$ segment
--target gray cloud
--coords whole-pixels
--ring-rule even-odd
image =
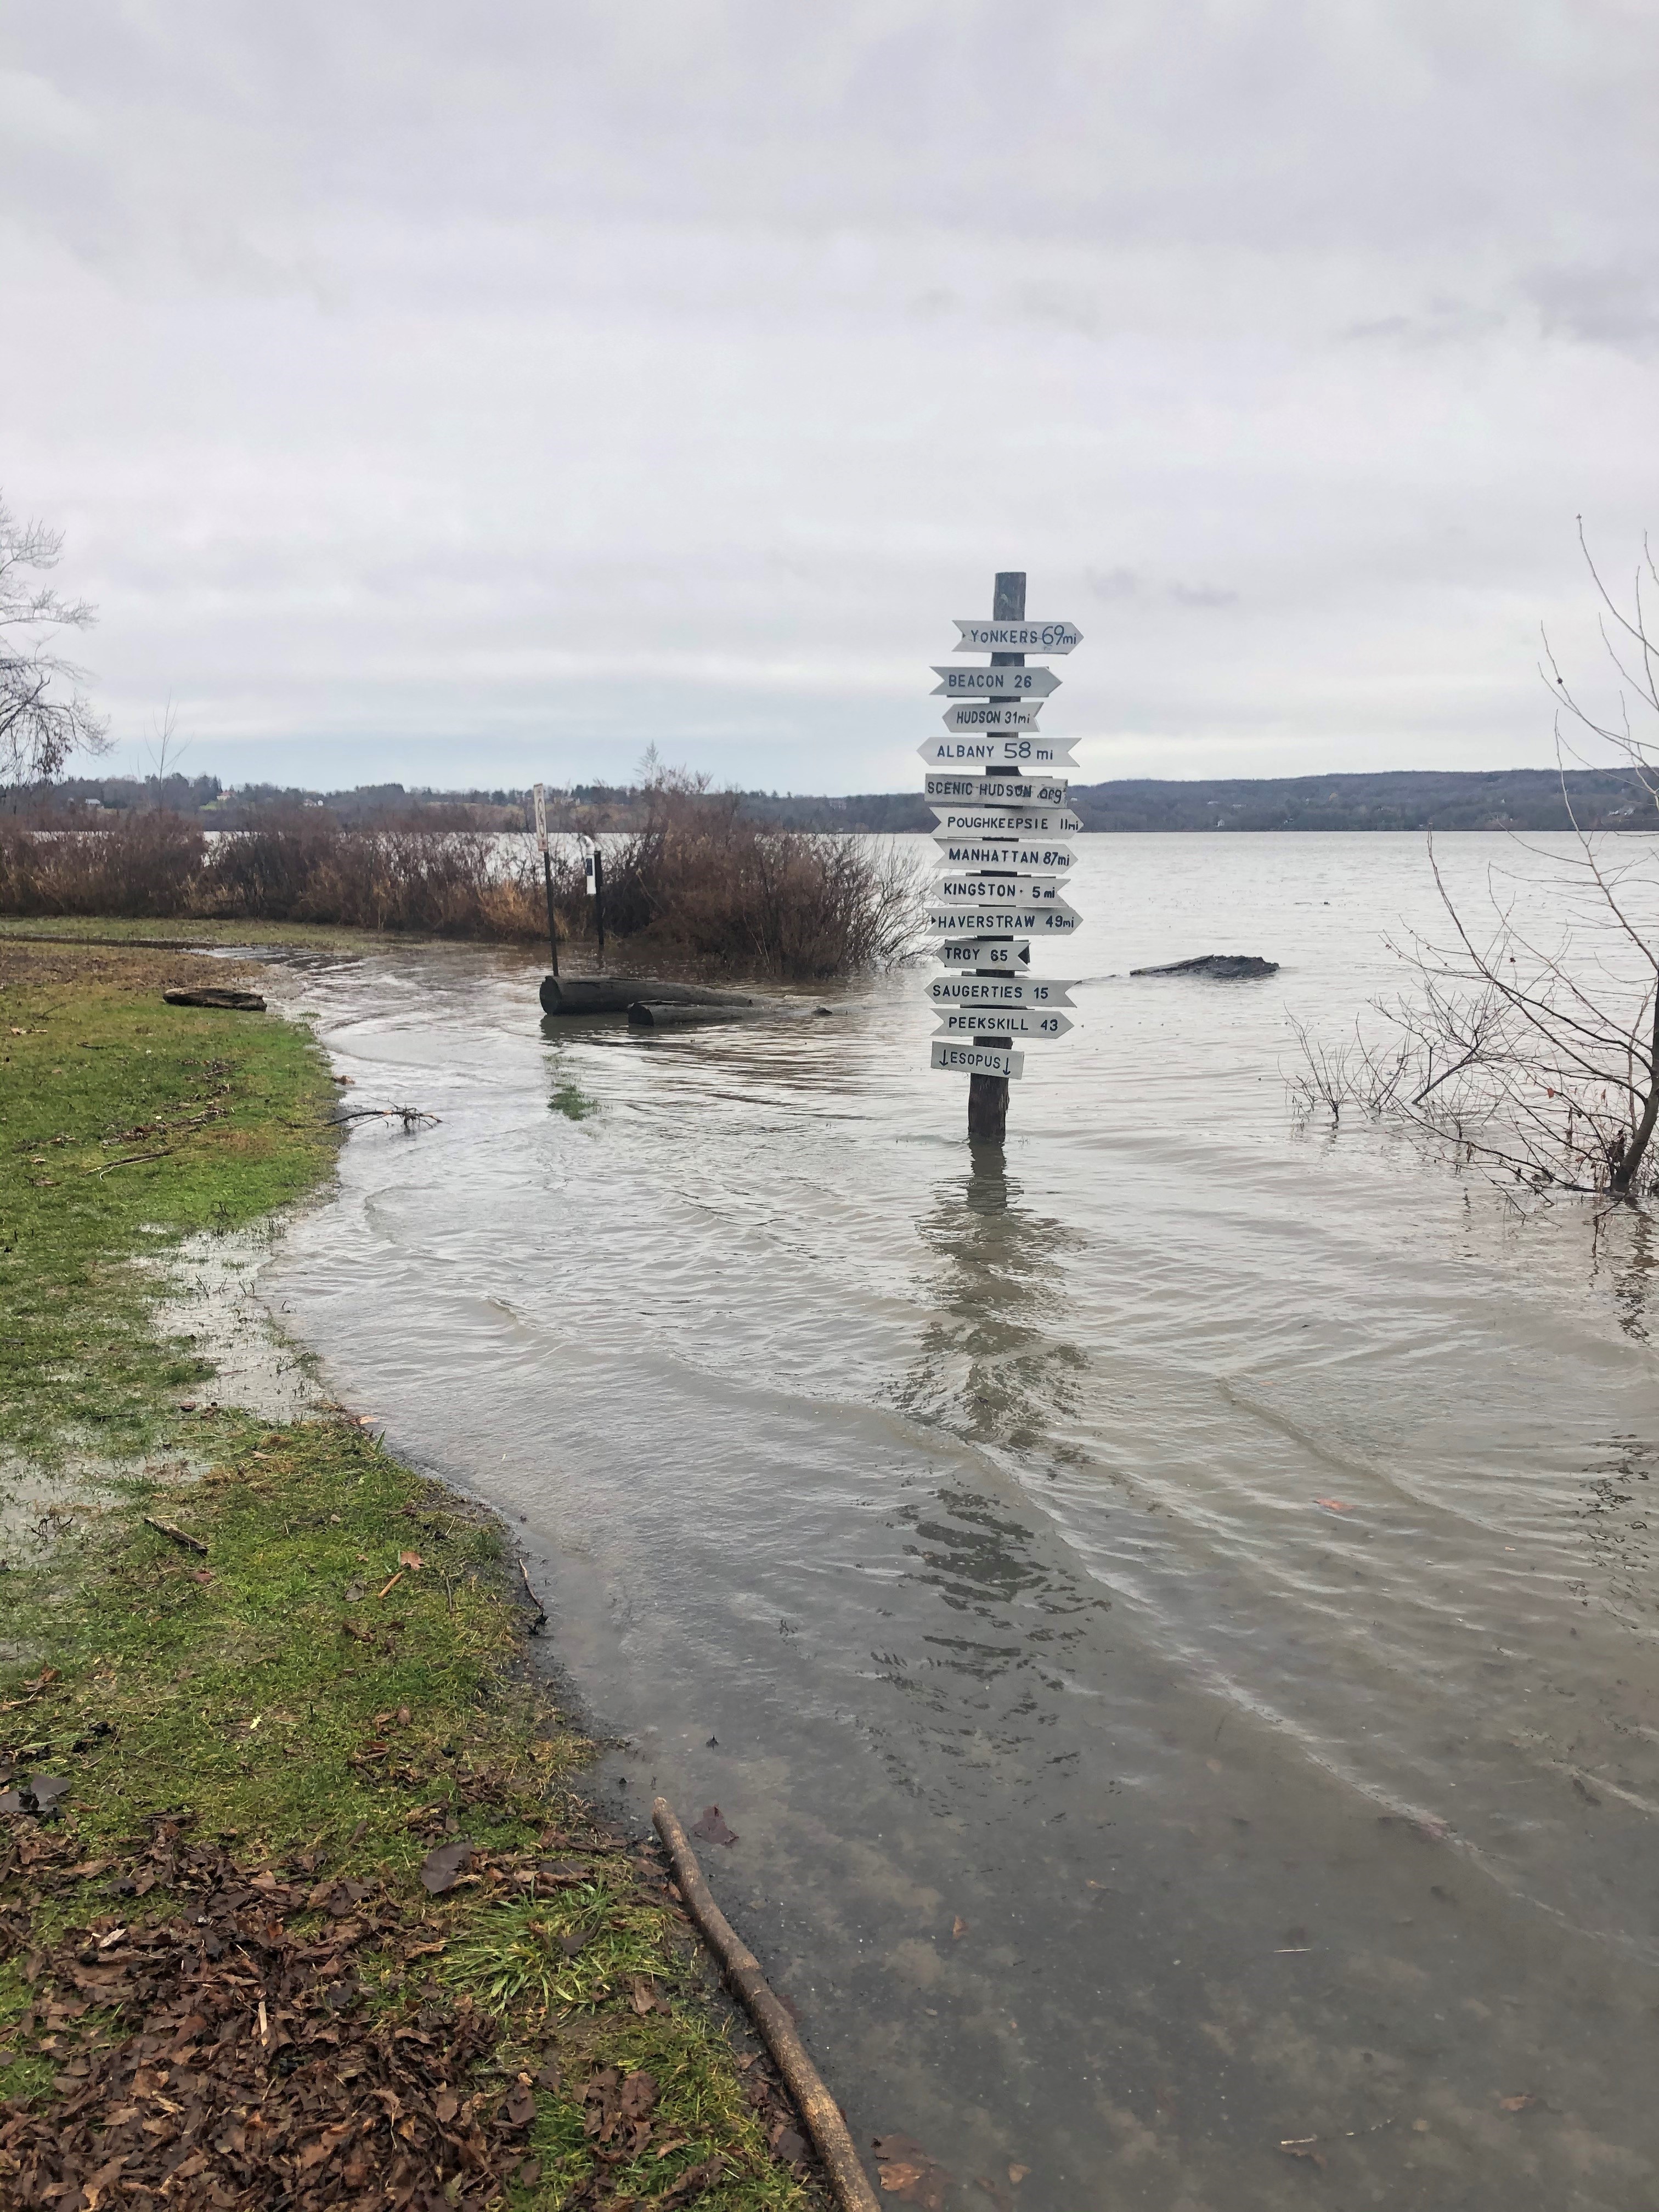
[[[744,781],[836,789],[908,781],[950,617],[987,607],[992,570],[1024,562],[1038,611],[1077,617],[1089,635],[1046,720],[1088,734],[1084,757],[1103,770],[1474,763],[1548,757],[1531,681],[1534,626],[1594,645],[1571,517],[1617,551],[1647,522],[1648,355],[1659,318],[1649,243],[1659,57],[1618,0],[1364,0],[1361,3],[1035,0],[1017,21],[973,0],[847,0],[805,12],[738,0],[253,6],[251,0],[31,9],[0,0],[0,242],[9,305],[0,331],[0,483],[70,529],[65,582],[103,604],[92,647],[106,700],[133,738],[170,690],[200,762],[234,774],[487,778],[622,771],[648,739]]]

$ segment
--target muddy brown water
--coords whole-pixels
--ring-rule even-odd
[[[565,1666],[611,1731],[604,1782],[642,1818],[659,1790],[689,1815],[717,1802],[740,1841],[704,1853],[715,1891],[789,1999],[859,2140],[902,2130],[950,2172],[952,2206],[1227,2212],[1271,2206],[1638,2208],[1659,2203],[1659,1743],[1651,1480],[1659,1454],[1648,1228],[1565,1206],[1523,1224],[1493,1195],[1368,1131],[1298,1131],[1285,1109],[1290,1015],[1334,1030],[1391,974],[1382,932],[1430,911],[1422,846],[1414,837],[1086,838],[1071,896],[1090,927],[1046,967],[1084,981],[1071,1039],[1029,1052],[1001,1163],[969,1154],[961,1080],[929,1073],[919,973],[847,993],[827,1020],[659,1036],[539,1019],[534,965],[465,947],[288,966],[276,988],[313,1014],[356,1103],[418,1103],[442,1119],[414,1138],[367,1125],[348,1144],[337,1196],[298,1223],[265,1279],[266,1295],[354,1407],[384,1418],[393,1447],[490,1498],[519,1523]],[[1266,953],[1284,964],[1267,983],[1127,979],[1131,966],[1211,950]],[[1442,842],[1455,878],[1472,886],[1501,840]]]

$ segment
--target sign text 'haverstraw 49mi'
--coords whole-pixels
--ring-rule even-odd
[[[917,749],[928,770],[924,788],[940,824],[933,834],[942,865],[930,888],[926,918],[944,974],[928,985],[940,1027],[930,1050],[933,1068],[969,1074],[969,1139],[1000,1142],[1006,1117],[1008,1081],[1024,1075],[1024,1056],[1014,1042],[1057,1041],[1072,1028],[1068,986],[1030,975],[1030,941],[1070,933],[1081,918],[1060,895],[1076,856],[1061,838],[1082,825],[1065,807],[1073,741],[1035,734],[1039,706],[1060,681],[1049,669],[1027,665],[1026,656],[1068,654],[1082,640],[1074,623],[1025,618],[1024,574],[999,574],[992,619],[957,618],[957,653],[988,654],[988,665],[935,665],[936,696],[946,696],[945,735]]]

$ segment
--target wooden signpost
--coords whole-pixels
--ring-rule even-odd
[[[1066,655],[1082,641],[1070,622],[1027,620],[1024,572],[997,574],[990,621],[958,617],[957,652],[988,653],[989,665],[935,665],[936,694],[958,702],[945,713],[946,736],[918,748],[928,769],[924,789],[938,818],[941,871],[932,885],[927,922],[940,936],[933,951],[948,973],[928,986],[941,1024],[930,1049],[933,1069],[968,1073],[969,1142],[1000,1145],[1005,1139],[1009,1081],[1023,1076],[1024,1056],[1014,1042],[1056,1040],[1070,1030],[1068,986],[1028,976],[1031,936],[1053,936],[1074,931],[1082,918],[1059,896],[1074,855],[1056,837],[1081,826],[1065,809],[1073,741],[1035,736],[1040,705],[1061,680],[1047,669],[1027,667],[1026,654]]]

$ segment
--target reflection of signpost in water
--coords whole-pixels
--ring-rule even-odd
[[[927,922],[943,936],[933,950],[951,974],[929,984],[941,1021],[930,1055],[933,1068],[969,1075],[969,1141],[1000,1145],[1005,1135],[1009,1080],[1023,1076],[1024,1057],[1013,1041],[1056,1040],[1073,1026],[1058,1007],[1070,1004],[1065,987],[1021,975],[1030,957],[1026,933],[1051,936],[1073,931],[1081,919],[1059,895],[1073,854],[1048,839],[1078,824],[1072,815],[1030,811],[1064,807],[1073,741],[1035,735],[1040,703],[1060,682],[1049,670],[1025,666],[1026,653],[1068,654],[1082,639],[1069,622],[1026,620],[1024,574],[998,573],[990,622],[957,618],[957,652],[987,652],[989,666],[935,665],[936,694],[964,702],[946,710],[946,735],[918,749],[929,770],[924,787],[942,826],[936,835],[945,868],[933,884]]]

